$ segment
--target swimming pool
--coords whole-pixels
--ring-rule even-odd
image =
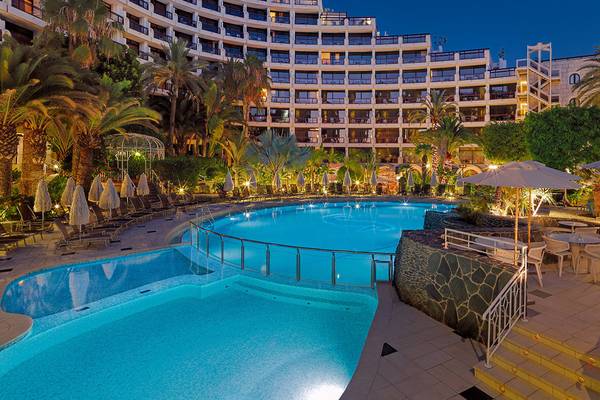
[[[356,367],[377,303],[374,295],[282,285],[229,272],[204,270],[189,261],[189,245],[176,248],[51,269],[26,276],[10,285],[1,306],[5,311],[21,311],[34,317],[33,330],[27,337],[0,351],[0,376],[1,398],[9,400],[82,399],[199,399],[250,400],[287,398],[292,400],[335,399],[344,391]]]
[[[198,235],[184,234],[182,240],[187,243],[192,239],[199,249],[206,251],[208,241],[209,254],[220,260],[222,254],[225,262],[247,270],[293,279],[299,274],[302,281],[322,282],[332,282],[334,274],[336,284],[359,286],[370,286],[372,278],[372,264],[375,259],[376,280],[386,280],[389,276],[389,267],[403,230],[422,229],[426,211],[433,210],[444,212],[451,210],[453,205],[429,203],[373,202],[332,202],[308,203],[255,210],[249,209],[243,212],[219,218],[212,223],[203,223]],[[314,249],[344,250],[339,252],[319,251]],[[265,243],[275,243],[283,246],[269,245],[268,252]],[[236,238],[246,239],[244,243]]]

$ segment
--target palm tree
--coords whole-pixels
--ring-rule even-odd
[[[250,139],[248,137],[244,136],[242,132],[233,132],[225,136],[221,143],[221,146],[226,156],[227,164],[233,172],[234,185],[237,187],[240,173],[248,163],[248,153],[251,143]]]
[[[47,105],[59,100],[65,103],[71,101],[63,94],[75,86],[71,77],[73,71],[63,64],[50,62],[46,55],[39,55],[32,47],[20,45],[7,37],[0,47],[0,196],[9,195],[11,191],[11,164],[17,153],[17,146],[18,142],[17,129],[29,118],[33,115],[43,115],[48,113]]]
[[[275,134],[268,130],[256,138],[256,142],[248,148],[248,158],[254,162],[261,164],[265,167],[271,178],[274,178],[277,173],[282,173],[284,169],[297,167],[305,164],[306,161],[310,155],[310,151],[304,147],[298,147],[295,136],[291,135],[285,136]]]
[[[580,72],[585,72],[580,82],[575,85],[575,91],[581,105],[586,106],[600,106],[600,46],[595,57],[595,58],[590,61],[580,68]]]
[[[176,126],[177,102],[184,90],[193,93],[197,93],[199,88],[199,80],[197,72],[203,65],[200,61],[195,60],[189,55],[190,51],[185,40],[178,39],[174,39],[169,45],[164,47],[165,58],[157,58],[153,63],[149,63],[143,73],[143,81],[145,89],[148,93],[153,94],[160,91],[166,91],[170,100],[169,125],[168,136],[166,142],[166,147],[170,153],[173,151],[173,145],[176,140],[175,134]]]
[[[151,130],[156,130],[156,125],[160,120],[160,114],[146,107],[142,107],[138,99],[122,97],[119,91],[115,92],[114,87],[104,87],[98,97],[98,103],[88,107],[83,112],[81,117],[76,116],[78,128],[74,139],[73,154],[73,174],[77,183],[85,187],[89,186],[93,170],[93,155],[95,150],[101,147],[103,136],[110,134],[127,134],[127,128],[133,125],[143,126]]]
[[[47,128],[47,139],[51,149],[56,154],[56,158],[59,163],[64,163],[71,152],[72,154],[73,142],[73,138],[75,137],[77,129],[79,125],[79,121],[71,115],[62,115],[53,118],[52,124],[49,124]]]
[[[329,168],[326,162],[329,156],[329,152],[322,147],[317,148],[313,148],[310,152],[309,156],[306,162],[305,169],[308,176],[309,182],[311,186],[315,184],[317,177],[321,176],[330,169]]]
[[[263,105],[271,88],[271,80],[266,69],[264,67],[262,61],[250,55],[242,62],[235,60],[231,60],[224,64],[218,75],[222,87],[229,101],[240,101],[242,106],[242,112],[243,120],[247,123],[250,117],[250,109],[251,105],[258,107]],[[248,136],[248,126],[244,124],[243,129],[244,135]]]
[[[452,116],[445,116],[440,119],[438,127],[419,132],[415,137],[415,143],[422,144],[429,144],[435,151],[433,165],[440,173],[445,169],[446,164],[457,152],[460,146],[466,144],[475,143],[477,140],[476,136],[470,131],[464,128],[459,118]],[[435,156],[437,153],[437,160]]]
[[[223,142],[223,136],[228,126],[232,124],[240,124],[242,120],[237,108],[233,106],[218,83],[212,79],[208,81],[203,81],[203,91],[198,95],[205,111],[205,127],[203,132],[202,149],[202,157],[210,157],[214,156],[217,145]]]
[[[68,44],[68,55],[86,69],[95,64],[98,55],[114,56],[122,50],[121,46],[112,40],[116,33],[122,30],[121,24],[113,20],[109,9],[102,0],[44,0],[44,18],[47,22],[45,35],[48,39],[54,35],[61,39],[65,36]]]
[[[443,118],[449,116],[456,116],[458,112],[456,103],[450,101],[451,97],[445,90],[432,90],[428,96],[421,101],[421,105],[425,108],[416,109],[411,116],[412,122],[425,122],[429,116],[432,127],[438,126]]]

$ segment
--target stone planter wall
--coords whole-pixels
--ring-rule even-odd
[[[402,301],[419,309],[435,319],[457,330],[461,335],[482,341],[486,336],[485,326],[482,322],[482,315],[492,301],[512,277],[515,271],[510,266],[495,262],[487,257],[463,252],[443,249],[439,237],[443,231],[404,231],[397,252],[394,281],[399,295]]]

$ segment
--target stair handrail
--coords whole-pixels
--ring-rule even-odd
[[[491,369],[491,358],[517,322],[522,319],[526,321],[527,311],[527,258],[528,250],[527,246],[519,243],[516,250],[518,251],[516,262],[517,269],[511,278],[496,297],[492,301],[482,316],[482,321],[487,328],[486,355],[485,366]],[[506,238],[495,238],[446,228],[444,236],[444,249],[452,246],[460,249],[473,251],[493,256],[497,254],[497,250],[506,251],[505,246],[499,247],[499,243],[506,243]]]

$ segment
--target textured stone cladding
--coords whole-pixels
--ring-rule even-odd
[[[394,279],[398,293],[402,301],[419,309],[435,319],[457,330],[461,335],[483,341],[487,333],[482,320],[482,315],[492,301],[512,277],[514,272],[509,265],[495,264],[488,258],[442,249],[441,242],[435,245],[426,244],[416,231],[405,231],[401,239],[397,251]]]

